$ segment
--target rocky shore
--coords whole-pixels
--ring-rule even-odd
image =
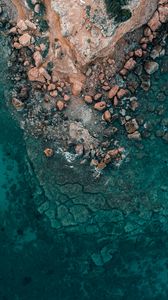
[[[129,226],[124,225],[123,216],[132,210],[137,209],[137,205],[151,209],[155,203],[144,196],[138,200],[134,196],[138,184],[133,172],[128,174],[123,170],[123,178],[118,176],[118,166],[122,166],[123,161],[139,160],[144,157],[144,144],[151,136],[152,129],[158,142],[168,143],[167,119],[164,113],[164,102],[167,96],[167,83],[162,87],[162,91],[155,91],[151,84],[151,79],[158,77],[157,72],[167,73],[167,63],[161,65],[160,60],[168,55],[166,46],[167,32],[168,5],[167,1],[159,1],[157,9],[146,25],[126,35],[116,43],[116,53],[104,58],[97,58],[83,68],[79,67],[79,74],[71,80],[69,76],[59,69],[63,57],[73,59],[73,54],[66,43],[66,39],[62,39],[58,32],[59,39],[50,35],[48,20],[44,3],[37,1],[29,2],[25,8],[18,6],[19,1],[14,1],[18,10],[3,3],[1,11],[2,33],[7,35],[11,46],[11,53],[8,65],[10,74],[13,84],[13,90],[6,93],[8,98],[8,105],[11,112],[18,120],[24,132],[28,155],[33,165],[34,170],[48,199],[45,203],[37,203],[39,214],[45,214],[50,219],[52,227],[59,230],[65,227],[72,231],[91,232],[108,231],[106,223],[113,222],[114,218],[129,230]],[[139,91],[156,94],[159,105],[155,106],[149,102],[146,112],[142,111],[142,100],[139,96]],[[154,126],[148,117],[149,112],[159,118]],[[62,53],[58,40],[61,40],[67,51]],[[130,195],[126,194],[131,186]],[[111,192],[114,186],[116,193]],[[137,191],[141,194],[139,186]],[[53,53],[53,42],[55,49]]]
[[[121,52],[125,53],[122,67],[114,74],[116,63],[112,56],[98,60],[94,60],[87,68],[85,72],[80,69],[78,80],[66,76],[56,70],[64,57],[75,59],[66,39],[61,36],[60,27],[52,38],[48,28],[54,25],[59,28],[56,14],[52,10],[49,2],[33,1],[27,4],[29,8],[25,7],[25,11],[19,9],[15,2],[18,13],[18,22],[11,21],[8,33],[11,37],[13,50],[10,62],[15,74],[12,78],[15,84],[15,88],[12,94],[12,103],[18,112],[21,124],[25,131],[34,136],[43,136],[46,146],[43,154],[50,159],[54,159],[54,153],[59,151],[63,154],[67,153],[69,160],[79,159],[81,164],[90,163],[90,166],[99,172],[110,164],[117,164],[124,159],[126,150],[119,139],[120,125],[125,129],[128,139],[138,141],[142,140],[144,124],[140,124],[136,118],[139,105],[136,95],[136,90],[140,87],[147,92],[150,87],[150,76],[159,69],[159,64],[155,60],[165,54],[164,44],[167,36],[168,5],[167,1],[160,0],[156,11],[148,22],[143,28],[142,34],[134,49],[128,51],[127,46]],[[61,52],[60,40],[67,49],[67,53]],[[53,25],[47,22],[50,15]],[[56,148],[51,144],[56,141]],[[166,136],[162,137],[167,140]]]

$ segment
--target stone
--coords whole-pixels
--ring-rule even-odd
[[[131,120],[125,123],[125,126],[127,133],[131,134],[135,132],[139,127],[138,123],[137,123],[136,119],[131,119]]]
[[[46,148],[44,151],[45,156],[48,157],[52,157],[54,153],[53,151],[54,150],[50,148]]]
[[[128,71],[128,70],[124,68],[120,70],[120,75],[125,76],[126,76],[126,75]]]
[[[50,92],[50,96],[53,97],[57,97],[58,93],[57,90],[54,90]]]
[[[23,46],[26,47],[31,45],[31,37],[28,33],[24,33],[26,34],[21,35],[19,39],[19,43]]]
[[[57,109],[60,111],[62,111],[63,110],[65,106],[63,101],[59,100],[58,100],[56,104]]]
[[[12,101],[13,106],[17,109],[16,110],[20,111],[21,110],[23,109],[24,105],[24,103],[20,100],[16,98],[13,98]]]
[[[103,111],[106,107],[107,105],[105,101],[99,101],[101,102],[97,102],[94,106],[95,109],[99,111]]]
[[[67,102],[70,100],[70,96],[66,94],[64,96],[64,101]]]
[[[162,23],[166,23],[168,20],[168,4],[166,4],[163,6],[160,5],[158,8],[159,14],[159,18],[161,22]]]
[[[106,110],[103,115],[103,119],[107,122],[110,122],[112,117],[112,116],[109,110]]]
[[[156,45],[153,49],[150,54],[150,57],[153,59],[155,59],[159,57],[162,50],[162,46],[160,45]]]
[[[78,156],[82,156],[84,152],[84,146],[81,144],[77,144],[75,147],[75,152]]]
[[[145,37],[149,37],[152,33],[151,29],[148,27],[147,26],[144,30],[144,35]]]
[[[136,61],[132,58],[131,58],[125,63],[124,68],[128,70],[133,70],[136,64]]]
[[[55,84],[52,83],[48,85],[48,91],[52,91],[55,90],[56,87]]]
[[[43,75],[39,73],[39,69],[36,67],[32,68],[28,71],[28,77],[30,81],[37,81],[43,83],[47,82],[46,81]]]
[[[114,98],[114,95],[115,97],[119,89],[119,86],[118,85],[114,85],[110,90],[108,94],[108,98],[110,99]]]
[[[40,5],[38,4],[36,4],[34,8],[34,10],[38,15],[40,11]]]
[[[143,56],[143,52],[141,48],[136,50],[135,51],[134,53],[136,57],[142,57]]]
[[[17,28],[18,28],[22,31],[24,31],[28,29],[28,28],[24,20],[21,20],[17,22]]]
[[[94,97],[94,100],[97,101],[101,99],[102,95],[101,93],[97,93]]]
[[[33,58],[35,62],[35,66],[38,67],[42,64],[43,60],[41,53],[38,51],[36,51],[35,53],[34,51]]]
[[[51,76],[49,74],[45,69],[46,68],[41,67],[40,69],[39,67],[39,74],[43,75],[46,80],[50,81],[51,80]]]
[[[131,139],[141,141],[141,134],[137,131],[133,132],[132,134],[128,134],[128,138]]]
[[[117,96],[115,96],[113,101],[113,105],[116,106],[117,106],[119,101],[118,100]]]
[[[13,46],[14,48],[19,50],[20,48],[21,50],[22,46],[20,43],[16,42],[14,42]]]
[[[84,97],[84,101],[89,104],[91,104],[93,101],[91,96],[87,95]]]
[[[117,96],[120,100],[121,99],[127,95],[128,95],[129,91],[125,89],[120,89],[117,94]]]
[[[153,16],[148,23],[148,25],[153,32],[157,31],[160,27],[161,25],[161,23],[159,19],[159,15],[158,11],[156,11]]]
[[[37,28],[37,27],[34,23],[27,19],[26,21],[25,19],[25,23],[29,29],[34,30],[38,29]]]
[[[156,72],[159,68],[159,64],[157,62],[153,61],[148,61],[150,62],[146,62],[144,66],[145,71],[150,75]]]

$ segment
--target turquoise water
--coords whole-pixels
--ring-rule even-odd
[[[76,300],[81,299],[104,300],[129,300],[168,299],[168,170],[167,141],[157,135],[165,135],[168,130],[168,91],[168,55],[160,59],[161,70],[152,76],[152,85],[150,91],[146,93],[139,91],[137,95],[140,105],[137,118],[145,119],[146,123],[142,142],[138,143],[128,141],[123,130],[122,141],[128,154],[120,167],[115,167],[106,171],[101,180],[96,183],[92,183],[88,173],[82,185],[78,176],[73,176],[73,169],[70,174],[58,159],[55,163],[40,156],[40,142],[36,141],[31,138],[27,139],[6,107],[5,92],[10,87],[10,82],[6,76],[7,72],[7,44],[2,37],[1,42],[5,47],[1,49],[0,92],[0,239],[0,300]],[[91,208],[87,208],[88,215],[83,214],[83,222],[76,227],[77,223],[81,221],[81,211],[76,212],[74,226],[66,226],[73,221],[62,215],[65,227],[60,226],[52,214],[53,210],[59,216],[60,203],[67,206],[71,212],[74,203],[80,208],[89,203]],[[50,199],[46,198],[44,190]],[[158,134],[158,130],[163,132]],[[107,208],[104,203],[108,203]]]

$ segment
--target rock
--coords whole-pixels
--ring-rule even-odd
[[[128,138],[131,139],[141,141],[141,134],[137,131],[133,132],[132,134],[128,134]]]
[[[166,23],[168,20],[168,4],[166,4],[163,6],[160,5],[158,8],[159,14],[159,18],[161,22],[162,23]]]
[[[48,85],[48,91],[52,91],[55,90],[56,87],[55,84],[52,83]]]
[[[13,106],[19,111],[23,109],[24,105],[24,103],[18,99],[17,98],[13,98],[12,101]]]
[[[101,170],[105,169],[107,165],[106,164],[104,161],[100,161],[102,162],[98,163],[97,167],[100,171]]]
[[[77,144],[75,147],[75,151],[78,156],[82,156],[84,152],[84,146],[81,144]]]
[[[34,23],[27,19],[26,21],[25,19],[25,23],[29,29],[34,30],[38,29],[37,28],[35,24]]]
[[[141,48],[136,50],[135,51],[134,53],[136,57],[142,57],[143,56],[143,52]]]
[[[9,35],[11,33],[16,33],[17,31],[16,27],[12,27],[9,31]]]
[[[26,47],[31,45],[31,36],[27,33],[23,34],[21,37],[20,35],[19,42],[22,46]]]
[[[160,45],[156,45],[153,49],[150,54],[150,57],[153,59],[155,59],[159,57],[162,50],[162,46]]]
[[[119,86],[118,85],[114,85],[110,90],[108,94],[108,98],[110,99],[114,98],[114,95],[115,97],[119,89]]]
[[[91,96],[87,95],[84,97],[84,101],[89,104],[91,104],[93,101]]]
[[[117,96],[115,96],[113,101],[113,105],[116,106],[117,106],[119,101],[118,100]]]
[[[120,70],[120,75],[125,76],[127,74],[128,70],[124,68]]]
[[[70,96],[66,94],[64,96],[64,101],[67,102],[70,100]]]
[[[144,30],[144,35],[145,37],[149,37],[152,33],[151,29],[148,27],[147,26]]]
[[[57,109],[60,111],[62,111],[63,110],[65,106],[63,101],[59,100],[58,100],[56,104]]]
[[[136,111],[136,110],[139,106],[139,104],[136,100],[132,100],[130,104],[130,107],[132,111]]]
[[[52,157],[54,153],[53,151],[54,150],[50,148],[46,148],[44,151],[45,156],[48,157]]]
[[[103,111],[106,107],[107,105],[105,101],[99,101],[101,102],[97,102],[94,106],[95,109],[99,111]]]
[[[38,4],[36,4],[34,8],[35,13],[39,14],[40,10],[40,5]]]
[[[139,127],[138,123],[137,123],[136,119],[131,119],[131,120],[125,123],[125,126],[127,133],[131,134],[135,132]]]
[[[110,86],[108,85],[103,85],[102,88],[103,90],[108,91],[110,90]]]
[[[146,72],[150,75],[156,72],[159,68],[159,64],[158,63],[153,61],[148,61],[150,62],[146,62],[144,66]]]
[[[117,96],[120,100],[121,99],[127,95],[128,95],[129,91],[125,89],[120,89],[117,94]]]
[[[39,74],[43,75],[46,80],[50,81],[51,79],[51,77],[45,69],[46,68],[41,67],[39,70]]]
[[[112,115],[111,114],[109,110],[106,110],[103,115],[103,119],[107,122],[110,122],[111,120]]]
[[[154,32],[160,28],[161,24],[160,20],[159,19],[159,15],[158,11],[156,11],[153,16],[148,23],[148,25],[153,32]]]
[[[43,60],[41,53],[38,51],[36,51],[35,53],[34,51],[33,58],[35,62],[35,66],[38,67],[42,64]]]
[[[50,96],[55,97],[57,97],[58,93],[57,90],[54,90],[50,92]]]
[[[38,68],[36,67],[32,68],[28,71],[28,77],[30,81],[37,81],[43,83],[47,82],[46,81],[43,75],[41,74],[40,73]]]
[[[131,58],[125,63],[124,68],[128,70],[133,70],[136,64],[136,61],[132,58]]]
[[[94,97],[94,100],[97,101],[101,99],[102,95],[101,93],[97,93]]]
[[[24,31],[28,29],[28,28],[24,20],[21,20],[17,22],[17,28],[18,28],[22,31]]]
[[[27,86],[23,86],[20,91],[19,93],[19,97],[24,100],[26,100],[29,96],[29,88]]]
[[[13,46],[14,48],[19,50],[20,48],[21,50],[22,46],[20,43],[16,42],[14,42]]]
[[[119,154],[121,154],[124,150],[125,149],[121,147],[121,148],[110,150],[106,153],[112,158],[114,158]]]

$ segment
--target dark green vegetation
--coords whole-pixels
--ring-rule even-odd
[[[115,20],[118,24],[119,23],[123,22],[127,20],[131,17],[131,12],[129,9],[121,8],[126,5],[127,5],[129,1],[127,0],[105,0],[106,7],[107,13],[109,16],[109,18],[115,18]]]

